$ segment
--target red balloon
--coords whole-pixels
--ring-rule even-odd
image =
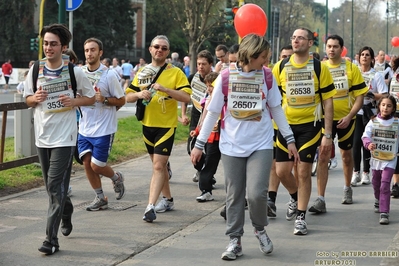
[[[253,33],[262,36],[266,34],[268,23],[267,17],[265,13],[262,8],[255,4],[245,4],[240,7],[235,15],[234,24],[237,34],[242,38],[247,35]]]
[[[341,57],[345,57],[347,53],[347,49],[344,45],[343,48],[343,49],[341,53]]]
[[[399,45],[399,37],[394,37],[391,39],[391,43],[393,47],[398,47]]]

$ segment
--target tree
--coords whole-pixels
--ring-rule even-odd
[[[95,37],[101,40],[104,46],[104,52],[103,57],[112,57],[117,49],[123,47],[130,49],[134,46],[133,40],[134,30],[134,15],[136,11],[132,6],[131,0],[103,0],[101,1],[83,1],[82,5],[73,12],[73,47],[75,52],[80,59],[84,58],[83,44],[85,40],[91,37]],[[44,20],[45,25],[58,22],[58,5],[57,1],[46,1],[45,15]]]
[[[157,35],[165,35],[169,38],[170,42],[170,48],[171,52],[178,52],[181,58],[188,54],[188,43],[182,30],[178,22],[174,19],[173,19],[175,15],[173,9],[169,5],[165,5],[165,0],[147,0],[147,10],[146,14],[147,19],[146,26],[146,37],[147,47],[149,47],[152,39]],[[151,57],[147,49],[147,51],[147,57]]]
[[[174,11],[176,20],[182,29],[185,36],[188,42],[189,50],[188,48],[188,53],[191,59],[190,68],[192,70],[196,69],[196,64],[197,54],[202,44],[208,39],[208,35],[212,28],[220,22],[220,8],[224,7],[225,1],[223,0],[170,0],[170,4]]]
[[[14,0],[12,1],[0,1],[0,16],[3,20],[0,24],[0,49],[1,57],[6,61],[9,57],[14,62],[16,62],[15,67],[27,67],[27,62],[32,59],[32,53],[30,50],[30,38],[37,37],[37,33],[34,32],[33,21],[35,6],[35,2],[31,0]]]

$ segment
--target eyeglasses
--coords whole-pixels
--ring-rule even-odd
[[[153,45],[152,47],[157,50],[160,49],[163,51],[167,51],[168,49],[168,47],[164,46],[157,45]]]
[[[46,42],[46,40],[43,44],[43,46],[48,47],[46,46],[54,47],[62,45],[61,44],[55,41],[51,42]]]
[[[298,41],[311,40],[309,39],[308,39],[302,36],[293,36],[289,39],[293,41],[298,40]]]
[[[224,55],[218,56],[216,57],[219,59],[223,58],[227,55],[225,53]]]

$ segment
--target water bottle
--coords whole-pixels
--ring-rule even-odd
[[[151,93],[151,98],[148,100],[144,100],[142,101],[143,105],[146,105],[144,106],[148,105],[154,95],[155,95],[156,91],[155,89],[151,88],[149,90]]]

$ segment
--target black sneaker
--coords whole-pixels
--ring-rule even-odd
[[[226,220],[227,219],[226,216],[226,204],[220,213],[221,216]]]
[[[61,226],[61,232],[64,236],[68,236],[72,232],[73,226],[71,222],[71,215],[70,217],[66,219],[62,219]]]
[[[396,183],[392,186],[391,195],[393,198],[399,198],[399,185]]]
[[[268,199],[267,208],[267,216],[273,218],[277,217],[276,216],[276,206],[274,202],[272,200]]]
[[[44,241],[43,244],[38,250],[43,253],[47,255],[51,255],[58,251],[59,251],[59,246],[52,245],[52,244],[46,241]]]

